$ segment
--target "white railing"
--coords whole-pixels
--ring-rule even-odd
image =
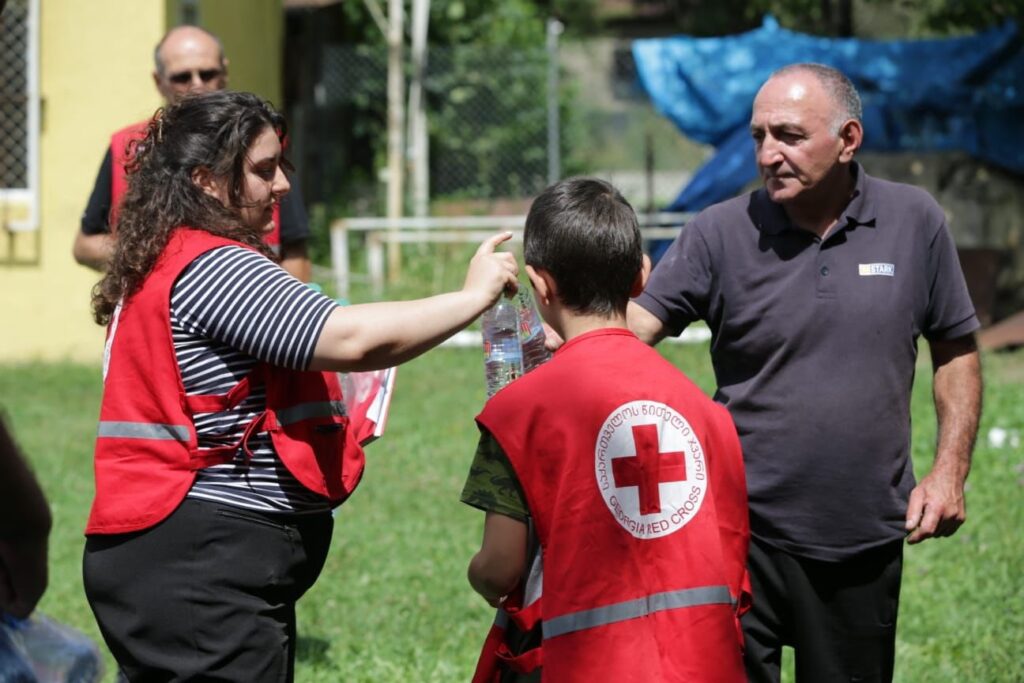
[[[330,232],[333,276],[338,297],[348,299],[353,275],[351,269],[350,237],[362,234],[366,249],[366,275],[374,297],[380,297],[383,293],[385,274],[385,246],[389,244],[441,242],[452,243],[480,242],[498,231],[507,230],[513,233],[512,241],[521,241],[526,216],[522,215],[503,216],[415,217],[392,219],[377,217],[358,217],[335,220],[331,225]],[[637,215],[644,240],[673,239],[692,214],[688,213],[652,213]]]

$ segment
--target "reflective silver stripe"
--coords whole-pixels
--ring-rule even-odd
[[[278,423],[282,425],[288,425],[302,420],[319,417],[340,416],[346,415],[346,409],[344,403],[340,401],[326,401],[305,403],[276,411]]]
[[[543,589],[543,569],[542,552],[538,544],[533,563],[524,585],[523,606],[525,608],[531,605],[542,597]]]
[[[99,423],[98,437],[164,440],[174,440],[184,442],[188,442],[190,438],[190,431],[188,426],[156,423],[103,421]]]
[[[543,636],[545,639],[585,629],[606,625],[671,609],[716,604],[732,604],[733,601],[726,586],[709,586],[697,588],[660,593],[642,598],[560,616],[542,623]]]

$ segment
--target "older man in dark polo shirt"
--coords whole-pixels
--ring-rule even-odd
[[[716,396],[732,413],[744,447],[753,538],[749,561],[755,605],[744,621],[747,672],[752,681],[778,681],[782,645],[794,647],[797,681],[892,680],[903,543],[953,534],[965,519],[964,489],[980,412],[980,364],[972,333],[979,327],[941,207],[923,190],[872,178],[852,159],[862,142],[860,99],[844,75],[821,65],[803,64],[782,68],[766,82],[755,99],[751,124],[764,189],[709,207],[688,224],[652,274],[644,293],[629,305],[629,325],[642,339],[652,344],[702,318],[712,330],[711,354],[718,387]],[[910,459],[910,397],[919,337],[923,334],[931,349],[939,439],[932,471],[916,484]]]

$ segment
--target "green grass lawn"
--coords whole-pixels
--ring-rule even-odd
[[[440,349],[400,369],[391,418],[385,438],[369,447],[367,473],[359,490],[338,514],[333,547],[323,575],[300,605],[298,681],[468,681],[492,612],[465,581],[465,566],[478,545],[483,515],[457,502],[476,438],[472,418],[485,400],[480,352]],[[990,448],[984,435],[994,426],[1024,431],[1024,352],[985,356],[985,411],[968,492],[969,520],[955,537],[907,548],[896,667],[897,681],[1007,682],[1024,680],[1024,579],[1020,578],[1024,549],[1020,530],[1024,525],[1024,453],[1020,447]],[[55,524],[51,542],[51,583],[40,609],[99,638],[83,594],[80,575],[83,528],[92,493],[91,453],[101,387],[99,367],[62,364],[0,365],[0,400],[23,448],[33,462],[53,508]],[[919,476],[929,469],[935,433],[927,358],[921,358],[913,401],[915,458]],[[662,351],[707,390],[713,385],[707,362],[707,345],[661,347]]]

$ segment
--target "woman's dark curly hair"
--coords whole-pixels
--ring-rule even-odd
[[[283,140],[286,133],[285,119],[265,101],[250,93],[222,91],[188,97],[174,105],[158,110],[149,124],[145,137],[129,149],[128,186],[116,226],[116,247],[108,272],[92,291],[93,318],[101,325],[107,324],[120,301],[129,299],[139,288],[165,247],[173,230],[181,226],[187,226],[230,238],[251,246],[269,256],[260,231],[243,225],[240,210],[244,205],[244,172],[247,153],[254,141],[269,127]],[[200,168],[208,169],[212,177],[228,179],[229,207],[207,194],[192,180],[193,172]]]

